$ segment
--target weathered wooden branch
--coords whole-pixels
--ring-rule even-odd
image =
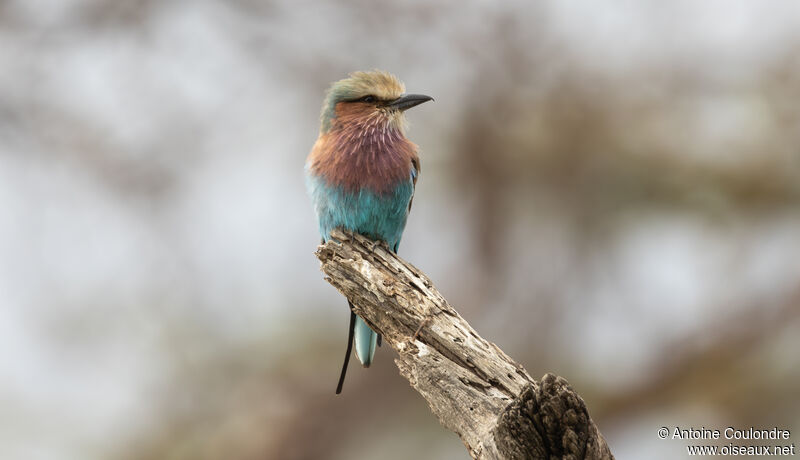
[[[316,252],[327,280],[353,303],[355,311],[396,350],[399,356],[395,361],[401,373],[425,399],[442,424],[459,435],[474,459],[614,459],[607,444],[589,415],[585,403],[563,378],[548,374],[538,382],[494,344],[483,339],[447,302],[423,273],[391,252],[387,247],[359,235],[335,230],[332,240],[320,246]]]

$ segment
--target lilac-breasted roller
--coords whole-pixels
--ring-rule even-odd
[[[404,110],[433,99],[426,95],[404,94],[404,85],[393,75],[381,71],[353,72],[348,78],[333,83],[328,91],[322,107],[320,132],[305,165],[308,191],[313,201],[323,242],[328,240],[332,229],[339,227],[385,242],[396,253],[405,226],[420,169],[417,147],[405,137],[405,123]],[[381,338],[361,319],[354,314],[351,307],[347,349],[336,393],[341,392],[353,343],[358,357],[365,368],[370,366]]]

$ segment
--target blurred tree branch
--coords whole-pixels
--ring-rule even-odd
[[[726,311],[717,318],[714,331],[703,329],[703,334],[693,333],[675,340],[663,347],[663,355],[652,360],[660,364],[657,369],[637,386],[625,388],[622,392],[596,398],[602,402],[594,407],[595,414],[607,414],[606,419],[629,417],[633,414],[662,406],[673,406],[694,397],[731,411],[730,417],[738,417],[743,423],[761,417],[761,413],[798,397],[797,385],[788,382],[785,375],[775,371],[767,372],[762,357],[755,360],[756,365],[748,365],[748,360],[768,346],[771,339],[779,338],[785,327],[795,328],[800,316],[800,288],[796,288],[774,304],[766,302],[756,305],[738,306],[729,309],[742,311],[736,315]],[[747,395],[763,392],[762,397],[755,401]],[[765,385],[771,391],[764,391]]]
[[[585,403],[563,378],[547,373],[539,383],[494,344],[483,339],[446,301],[422,272],[396,256],[386,246],[356,234],[348,234],[338,230],[331,233],[334,239],[320,246],[316,252],[327,280],[353,303],[355,311],[397,351],[399,356],[395,361],[401,373],[427,401],[432,411],[443,425],[459,435],[474,459],[555,458],[608,459],[614,458],[604,439],[589,415]]]

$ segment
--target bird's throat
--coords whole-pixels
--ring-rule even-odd
[[[330,131],[322,134],[312,150],[310,167],[313,173],[325,179],[328,184],[342,187],[354,191],[365,187],[376,193],[387,193],[401,181],[410,179],[412,160],[416,158],[416,146],[405,137],[402,131],[386,120],[380,119],[363,119],[356,123],[341,125],[334,125]]]

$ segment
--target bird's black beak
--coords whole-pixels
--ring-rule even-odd
[[[400,111],[404,111],[425,102],[433,100],[430,96],[418,94],[407,94],[389,103],[388,106],[396,109]]]

